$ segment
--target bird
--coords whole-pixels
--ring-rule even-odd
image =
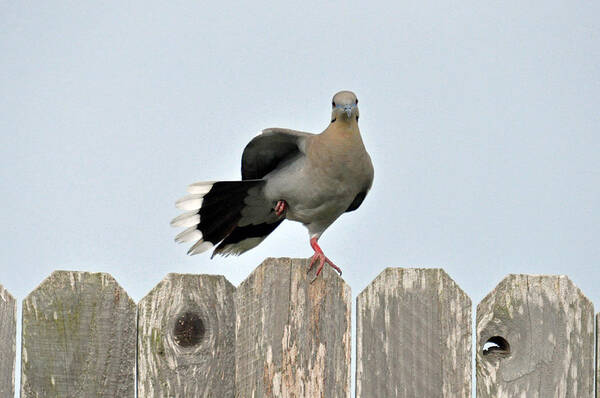
[[[336,93],[332,99],[331,119],[327,127],[319,134],[315,134],[283,128],[267,128],[249,142],[243,152],[241,162],[241,181],[203,181],[188,185],[187,195],[176,201],[176,208],[185,211],[170,222],[172,226],[186,228],[175,237],[176,243],[193,242],[187,254],[194,255],[214,248],[211,258],[217,255],[239,255],[257,246],[286,219],[302,223],[308,230],[310,245],[314,251],[308,267],[307,274],[317,263],[316,280],[326,263],[341,275],[342,270],[328,258],[318,244],[319,239],[327,228],[344,213],[358,210],[372,186],[374,175],[373,164],[363,142],[358,125],[359,116],[358,99],[353,92],[345,90]]]

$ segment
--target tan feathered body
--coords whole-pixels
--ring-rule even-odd
[[[373,166],[363,143],[357,121],[353,120],[339,120],[331,124],[320,134],[307,137],[304,144],[303,151],[306,156],[301,157],[268,175],[264,195],[272,201],[285,200],[289,206],[285,218],[305,224],[311,236],[319,235],[341,215],[346,211],[356,196],[361,192],[370,190],[373,178]]]

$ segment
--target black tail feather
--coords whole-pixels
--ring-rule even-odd
[[[204,196],[202,206],[199,211],[200,221],[198,228],[202,233],[204,240],[216,244],[222,240],[235,229],[237,223],[241,217],[241,213],[248,190],[259,185],[264,184],[264,180],[249,180],[247,181],[224,181],[214,183],[209,192]]]
[[[254,225],[238,226],[217,246],[213,252],[212,257],[217,254],[225,255],[232,254],[239,254],[254,247],[263,240],[280,225],[283,219],[272,223],[265,223]]]

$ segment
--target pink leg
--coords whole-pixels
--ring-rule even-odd
[[[284,214],[288,207],[287,202],[283,200],[279,200],[276,205],[275,207],[275,211],[277,216],[280,217]]]
[[[314,282],[321,272],[325,264],[326,263],[336,270],[342,276],[342,272],[340,268],[336,266],[333,262],[326,257],[317,242],[318,238],[314,237],[310,239],[310,244],[315,252],[311,259],[307,273],[311,271],[314,265],[318,262],[319,264],[315,277],[311,283]]]

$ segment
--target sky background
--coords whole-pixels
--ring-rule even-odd
[[[20,301],[55,269],[110,272],[137,302],[169,272],[222,274],[236,286],[266,257],[307,257],[312,254],[303,225],[286,222],[260,246],[238,258],[210,258],[208,254],[186,257],[187,247],[175,245],[169,222],[178,212],[173,205],[190,182],[239,178],[240,158],[245,144],[263,128],[278,126],[320,133],[328,124],[332,94],[345,88],[354,91],[360,100],[360,130],[375,167],[374,186],[359,210],[341,217],[320,239],[321,248],[341,267],[354,297],[386,267],[443,267],[477,304],[508,273],[567,274],[598,307],[600,303],[600,42],[600,2],[514,1],[490,4],[477,1],[393,2],[235,2],[148,2],[0,1],[0,145],[1,213],[0,283]]]

